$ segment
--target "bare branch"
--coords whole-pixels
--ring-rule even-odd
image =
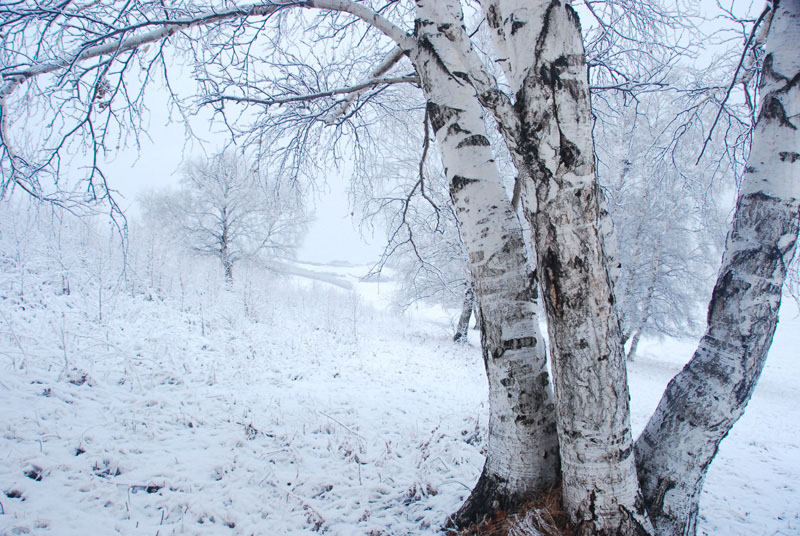
[[[380,86],[386,86],[406,83],[419,84],[419,78],[414,75],[400,77],[380,78],[366,81],[349,87],[314,93],[287,97],[278,97],[262,99],[249,97],[221,96],[205,99],[202,104],[226,101],[239,103],[254,104],[258,104],[268,106],[285,104],[299,102],[305,102],[332,96],[339,95],[357,93],[364,89]]]
[[[120,35],[120,37],[99,45],[91,45],[92,40],[80,47],[77,51],[70,54],[67,59],[39,64],[23,69],[5,69],[0,73],[5,83],[0,89],[0,104],[24,82],[30,78],[68,68],[81,61],[109,54],[115,54],[136,49],[146,44],[163,40],[178,32],[192,27],[206,25],[244,17],[259,16],[268,16],[285,7],[303,5],[308,2],[270,2],[266,4],[254,4],[247,7],[219,12],[211,12],[183,20],[148,21],[119,29],[113,31],[104,38]],[[125,35],[143,28],[156,26],[156,29],[127,37]]]
[[[734,71],[729,85],[724,97],[720,103],[718,111],[695,163],[695,165],[699,164],[708,144],[711,140],[714,130],[723,112],[726,103],[729,98],[731,93],[739,78],[738,74],[744,63],[747,53],[750,49],[759,26],[765,18],[771,11],[771,4],[768,3],[757,19],[752,28],[749,36],[746,42],[740,59]]]
[[[383,76],[403,58],[405,54],[402,49],[397,48],[392,52],[370,73],[370,79],[376,79]],[[337,118],[346,114],[355,100],[363,94],[363,91],[355,91],[342,100],[328,121],[332,122]]]

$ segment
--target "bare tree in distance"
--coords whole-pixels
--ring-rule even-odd
[[[756,140],[724,261],[709,312],[709,332],[695,358],[674,381],[633,457],[623,346],[603,236],[607,223],[596,175],[586,58],[577,14],[569,3],[486,0],[475,13],[488,25],[494,50],[484,53],[473,45],[460,2],[419,0],[417,4],[310,0],[262,3],[226,10],[136,3],[117,12],[96,3],[94,18],[68,10],[4,8],[15,17],[4,27],[5,82],[1,89],[4,182],[37,193],[34,171],[56,173],[61,144],[45,145],[45,157],[32,159],[8,138],[11,124],[18,129],[26,102],[39,102],[52,77],[64,91],[44,100],[63,119],[59,101],[79,111],[74,129],[58,130],[57,140],[87,139],[93,155],[104,139],[93,130],[101,118],[118,120],[133,109],[123,74],[131,64],[146,73],[168,42],[203,26],[211,41],[192,48],[202,86],[202,104],[212,107],[239,138],[282,160],[278,170],[292,174],[319,164],[308,157],[327,135],[334,154],[349,135],[358,158],[374,132],[369,126],[398,110],[387,96],[397,84],[417,83],[423,94],[470,259],[484,322],[483,343],[492,404],[533,417],[524,437],[508,439],[490,424],[490,445],[483,476],[457,519],[464,523],[505,506],[495,499],[521,490],[530,498],[555,482],[552,467],[560,465],[561,495],[573,526],[582,534],[682,534],[694,532],[699,489],[718,444],[744,409],[766,355],[777,318],[786,264],[794,251],[797,231],[797,196],[790,180],[797,165],[797,59],[790,46],[797,41],[798,0],[770,2],[769,32]],[[529,329],[536,282],[525,282],[524,249],[494,160],[479,104],[493,116],[518,171],[522,209],[532,229],[549,329],[555,401],[550,404],[549,379],[540,354],[523,366],[535,373],[512,380],[508,360],[519,351],[543,346]],[[619,75],[613,52],[601,63],[612,81],[605,89],[629,92],[663,82]],[[301,28],[315,39],[335,39],[341,49],[367,47],[378,53],[352,56],[315,50],[309,43],[291,42]],[[536,444],[545,437],[541,452],[525,456],[530,474],[505,463],[506,450]],[[689,441],[708,456],[701,465],[675,456],[680,441]],[[554,463],[548,431],[553,407],[557,418],[558,464]],[[602,13],[593,12],[607,36],[617,35],[625,17],[604,24]],[[637,30],[645,57],[658,49],[645,27]],[[728,97],[715,101],[719,88],[703,88],[696,93],[724,110]],[[763,274],[767,289],[739,275],[742,262],[750,273]],[[636,14],[651,3],[630,0],[621,15]],[[716,406],[708,399],[727,399],[725,411],[696,411]],[[500,79],[484,64],[488,56],[503,68]],[[743,343],[736,348],[714,346],[732,337]],[[510,304],[522,313],[507,317],[497,314]],[[759,348],[754,363],[741,349]],[[513,269],[513,284],[499,276]],[[53,24],[64,17],[73,24]],[[30,31],[37,20],[42,32]]]
[[[697,149],[703,142],[696,129],[685,132],[673,153],[680,164],[665,161],[657,156],[673,134],[664,125],[673,118],[671,103],[660,93],[638,95],[635,105],[618,102],[615,110],[605,110],[604,126],[595,134],[598,141],[598,177],[605,190],[618,247],[617,259],[620,265],[616,296],[623,332],[623,340],[628,342],[627,358],[633,360],[642,335],[698,336],[701,314],[700,300],[710,297],[717,257],[724,237],[725,211],[718,208],[727,197],[715,177],[715,169],[720,167],[719,156],[710,152],[702,167],[694,165]],[[729,165],[724,168],[733,175]]]
[[[147,217],[160,219],[162,223],[175,229],[186,247],[198,254],[215,257],[220,261],[227,283],[233,282],[234,265],[244,259],[254,260],[275,257],[292,257],[304,235],[307,227],[307,219],[295,193],[272,182],[245,158],[229,152],[222,152],[206,160],[194,159],[186,165],[180,189],[176,192],[154,197],[147,204]]]

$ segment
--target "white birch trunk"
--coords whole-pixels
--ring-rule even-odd
[[[467,286],[461,313],[454,337],[454,342],[466,342],[468,337],[469,324],[473,309],[475,308],[475,298],[474,287],[470,281]]]
[[[428,104],[429,115],[439,146],[470,263],[482,329],[483,354],[489,383],[490,420],[488,452],[482,475],[471,495],[453,519],[454,524],[463,526],[503,510],[514,509],[534,494],[554,486],[558,479],[558,451],[553,401],[546,364],[546,354],[535,311],[537,284],[526,259],[521,226],[512,208],[493,157],[481,109],[472,87],[452,75],[460,60],[450,55],[449,41],[442,28],[451,23],[438,10],[443,3],[431,0],[417,2],[416,36],[420,44],[413,57]]]
[[[641,534],[650,529],[642,508],[632,448],[625,357],[603,242],[603,232],[608,216],[602,206],[594,168],[592,131],[593,121],[589,99],[587,70],[578,17],[569,5],[556,1],[492,0],[482,3],[500,53],[506,56],[508,78],[516,94],[515,106],[520,126],[515,139],[509,141],[519,167],[528,168],[522,194],[525,215],[532,227],[549,328],[558,420],[564,505],[580,534]]]
[[[642,333],[646,319],[644,321],[640,321],[639,325],[637,327],[633,332],[633,334],[629,348],[627,352],[627,360],[633,362],[635,359],[638,346]]]
[[[707,470],[722,440],[742,414],[763,368],[776,326],[786,270],[796,248],[800,199],[800,59],[796,45],[800,40],[800,0],[774,0],[775,11],[768,37],[761,92],[760,110],[744,180],[727,240],[724,256],[708,311],[707,330],[691,360],[670,383],[654,415],[636,443],[636,454],[645,502],[659,536],[695,534],[699,497]]]

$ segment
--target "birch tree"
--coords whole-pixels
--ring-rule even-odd
[[[800,0],[773,1],[761,82],[759,111],[747,168],[726,242],[724,255],[708,310],[707,329],[692,359],[670,383],[659,405],[636,444],[636,453],[646,504],[659,533],[667,535],[691,534],[695,533],[699,496],[707,470],[722,440],[744,411],[763,368],[777,323],[783,285],[796,248],[800,210],[800,124],[800,58],[796,53],[796,44],[800,36]]]
[[[793,253],[797,232],[796,154],[797,58],[787,51],[797,37],[798,0],[774,2],[758,125],[747,180],[730,235],[721,274],[709,310],[709,332],[693,360],[668,388],[665,399],[633,452],[623,345],[604,237],[609,223],[596,177],[586,57],[578,17],[569,2],[487,0],[479,5],[494,45],[488,58],[475,47],[457,0],[376,3],[344,0],[309,0],[208,8],[135,2],[116,9],[91,3],[92,17],[72,6],[3,6],[3,85],[0,89],[3,185],[51,199],[40,178],[55,175],[69,144],[85,139],[93,156],[117,127],[125,130],[156,67],[165,67],[164,49],[174,41],[193,53],[201,86],[201,105],[210,106],[236,139],[252,143],[262,157],[278,153],[282,170],[297,177],[326,129],[338,143],[349,135],[363,142],[376,115],[396,110],[386,96],[397,84],[417,85],[435,135],[468,254],[482,321],[482,341],[491,403],[488,459],[475,489],[454,519],[459,525],[516,505],[559,481],[565,509],[579,534],[669,534],[693,531],[699,487],[718,444],[743,409],[764,361],[776,320],[784,266]],[[536,282],[527,266],[521,231],[500,178],[483,114],[491,113],[516,167],[523,213],[530,225],[549,330],[554,399],[535,319]],[[350,47],[373,45],[378,54],[351,59],[284,41],[299,28]],[[57,133],[30,149],[21,141],[22,117],[37,104],[56,117]],[[707,459],[697,467],[673,446],[690,444]],[[93,160],[86,181],[104,191],[100,167]],[[197,31],[211,37],[202,47],[187,39]],[[738,275],[742,263],[764,278]],[[502,67],[498,76],[487,65],[487,59]],[[725,346],[739,334],[738,350]],[[708,400],[730,400],[717,409]]]
[[[457,524],[465,524],[477,520],[494,510],[515,507],[532,493],[553,485],[557,479],[558,464],[555,422],[543,343],[535,313],[536,283],[529,271],[521,229],[509,201],[490,146],[481,109],[474,97],[474,89],[459,80],[447,60],[455,51],[449,47],[451,36],[440,29],[451,23],[446,13],[436,11],[442,4],[418,2],[414,36],[422,45],[410,54],[420,78],[432,127],[441,151],[442,160],[470,263],[476,294],[481,325],[483,353],[489,384],[490,417],[489,432],[489,450],[483,472],[471,495],[456,515]]]

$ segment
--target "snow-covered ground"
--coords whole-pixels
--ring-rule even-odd
[[[388,307],[392,281],[358,282],[362,268],[305,265],[293,275],[217,291],[150,300],[119,293],[105,308],[102,322],[92,296],[58,295],[43,287],[20,298],[0,297],[0,534],[242,534],[271,535],[290,534],[391,535],[435,533],[465,497],[480,473],[487,412],[486,387],[476,333],[468,346],[451,343],[451,317],[458,313],[422,308],[402,314]],[[785,307],[767,368],[746,413],[723,444],[709,474],[702,504],[700,533],[716,535],[800,535],[800,492],[799,371],[795,361],[800,345],[800,321],[791,303]],[[630,370],[634,426],[640,431],[668,381],[693,351],[691,341],[645,341]]]

